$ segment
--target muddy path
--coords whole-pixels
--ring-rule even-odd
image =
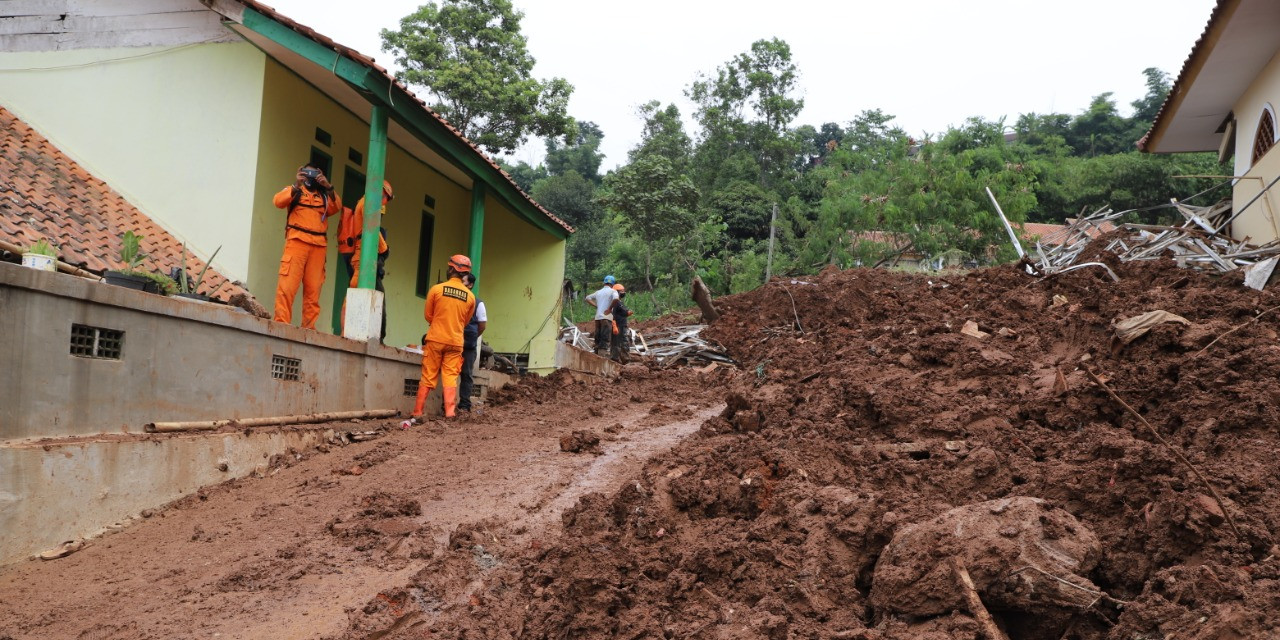
[[[555,377],[509,393],[483,415],[449,425],[433,424],[403,432],[394,425],[378,440],[307,453],[263,477],[230,481],[169,505],[125,531],[94,541],[81,551],[53,562],[32,561],[0,568],[0,638],[318,638],[339,633],[348,626],[349,618],[380,592],[399,586],[446,549],[458,529],[488,531],[486,557],[535,544],[557,533],[561,513],[588,492],[612,492],[646,460],[676,444],[718,410],[719,398],[710,393],[684,393],[678,405],[656,403],[674,381],[642,375],[611,382]],[[558,438],[576,429],[600,434],[599,452],[562,453]]]
[[[669,451],[656,455],[616,491],[585,495],[562,515],[562,536],[488,560],[489,529],[463,529],[399,589],[381,592],[354,613],[342,640],[430,638],[511,640],[516,638],[968,640],[1006,636],[1014,640],[1232,640],[1280,637],[1280,468],[1274,463],[1280,443],[1280,314],[1261,315],[1280,304],[1280,291],[1250,291],[1232,277],[1205,276],[1160,262],[1113,264],[1118,284],[1097,269],[1035,280],[1011,266],[954,274],[915,275],[860,269],[783,281],[718,301],[723,316],[702,334],[726,347],[743,366],[719,382],[727,408]],[[1117,341],[1114,324],[1158,310],[1176,314],[1184,322],[1159,323],[1129,345]],[[1091,380],[1092,371],[1152,426],[1146,427]]]

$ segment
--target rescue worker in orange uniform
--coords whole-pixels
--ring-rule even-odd
[[[303,289],[303,309],[302,328],[314,330],[320,311],[319,298],[325,275],[328,218],[341,212],[341,202],[321,169],[309,163],[299,169],[294,184],[283,189],[273,197],[275,207],[286,210],[286,240],[280,267],[276,294],[274,320],[291,324],[293,302],[300,284]]]
[[[462,365],[465,329],[473,314],[476,304],[475,297],[462,281],[460,276],[471,271],[471,260],[465,255],[453,255],[448,262],[448,279],[432,287],[428,292],[423,316],[430,325],[423,348],[422,372],[415,406],[411,421],[421,425],[427,396],[435,386],[437,377],[443,369],[442,384],[444,414],[446,418],[455,418],[458,399],[458,383]]]
[[[385,261],[389,255],[389,249],[382,229],[379,229],[375,289],[384,293],[383,310],[380,337],[380,341],[384,340],[386,335],[385,290],[383,283],[383,279],[385,272]],[[362,233],[354,236],[354,251],[350,256],[350,265],[352,269],[352,276],[348,288],[356,288],[359,280],[362,239]],[[361,197],[355,207],[353,216],[355,229],[364,230],[364,208],[365,198]],[[386,215],[386,204],[393,199],[393,191],[389,181],[384,180],[381,202],[381,215]],[[345,302],[344,300],[342,317],[345,322]]]

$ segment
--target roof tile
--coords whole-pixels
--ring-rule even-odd
[[[178,265],[183,244],[99,179],[95,178],[14,114],[0,106],[0,147],[18,149],[22,152],[0,154],[0,233],[20,246],[32,244],[43,238],[51,239],[58,247],[61,260],[96,272],[119,267],[117,258],[123,233],[128,230],[143,231],[143,249],[153,257],[143,266],[165,273]],[[206,290],[218,289],[224,296],[247,291],[211,267],[206,276]],[[188,256],[188,269],[198,273],[205,263],[195,256]]]

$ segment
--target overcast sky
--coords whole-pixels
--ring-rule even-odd
[[[639,139],[641,127],[635,107],[653,99],[676,103],[687,117],[693,109],[682,93],[699,72],[708,73],[760,39],[779,37],[791,45],[805,107],[794,124],[846,123],[863,110],[879,108],[897,117],[896,123],[912,134],[936,133],[971,116],[1014,119],[1023,112],[1080,112],[1095,95],[1111,90],[1126,115],[1131,101],[1145,93],[1143,69],[1154,65],[1176,76],[1209,17],[1215,0],[1077,0],[1073,2],[1042,2],[1034,0],[903,0],[675,1],[615,2],[596,0],[514,0],[525,15],[522,26],[539,78],[563,77],[576,87],[570,103],[571,116],[598,123],[604,132],[605,169],[617,166]],[[399,19],[423,3],[418,0],[268,0],[278,11],[394,68],[391,55],[381,51],[380,28],[397,28]],[[534,141],[511,159],[540,162],[542,143]]]

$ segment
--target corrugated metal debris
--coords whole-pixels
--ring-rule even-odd
[[[1241,269],[1246,271],[1246,284],[1258,290],[1265,286],[1280,259],[1280,239],[1260,245],[1252,244],[1249,239],[1237,240],[1216,231],[1224,226],[1232,212],[1231,201],[1224,201],[1209,207],[1198,207],[1175,202],[1175,209],[1185,218],[1182,224],[1175,226],[1115,222],[1127,212],[1114,212],[1107,208],[1082,217],[1067,227],[1064,241],[1048,248],[1037,242],[1035,255],[1029,257],[1040,272],[1046,275],[1088,266],[1098,266],[1111,271],[1103,263],[1078,261],[1106,223],[1114,223],[1123,233],[1112,232],[1099,239],[1105,250],[1117,256],[1121,262],[1150,261],[1171,257],[1180,267],[1221,273]]]

